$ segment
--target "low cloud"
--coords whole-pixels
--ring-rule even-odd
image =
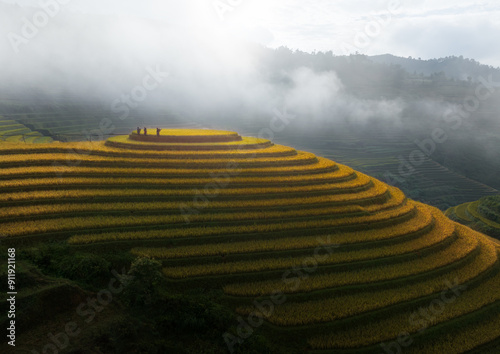
[[[122,95],[130,94],[131,90],[141,84],[149,68],[157,68],[169,74],[160,87],[148,93],[147,104],[165,107],[188,120],[204,119],[216,122],[233,122],[244,117],[268,116],[277,108],[285,107],[295,112],[304,126],[319,125],[324,121],[339,124],[363,124],[374,121],[400,124],[407,104],[398,99],[371,100],[358,98],[346,92],[344,85],[334,71],[314,70],[308,67],[285,66],[270,69],[268,59],[273,51],[233,36],[221,27],[200,24],[156,21],[139,17],[83,14],[72,11],[61,5],[42,27],[37,25],[36,18],[42,9],[0,4],[0,59],[4,69],[0,73],[0,85],[23,92],[28,88],[36,88],[54,96],[71,95],[85,99],[97,99],[110,104]],[[12,34],[23,36],[30,30],[37,32],[14,47]],[[262,27],[259,32],[263,39],[270,34]],[[179,5],[179,12],[185,15],[186,7]],[[217,18],[216,14],[210,13],[211,19]]]

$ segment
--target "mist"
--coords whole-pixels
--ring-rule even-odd
[[[400,100],[374,100],[360,99],[346,92],[342,81],[335,71],[318,71],[308,67],[283,68],[271,73],[262,64],[269,50],[262,45],[230,32],[230,26],[168,22],[137,17],[81,14],[61,8],[51,16],[44,27],[38,26],[44,18],[39,8],[1,4],[0,22],[3,35],[0,43],[1,65],[0,79],[3,87],[21,90],[37,88],[54,97],[69,95],[85,100],[92,99],[108,102],[116,113],[123,111],[126,100],[151,72],[159,73],[161,79],[155,88],[147,91],[147,97],[142,101],[129,104],[131,108],[161,105],[177,112],[188,120],[203,117],[211,117],[219,123],[241,117],[271,115],[273,110],[285,107],[308,123],[325,121],[363,123],[371,119],[385,119],[399,123],[405,104]]]
[[[175,116],[177,121],[227,129],[239,129],[246,125],[262,127],[268,124],[276,110],[292,112],[297,118],[289,128],[302,133],[330,129],[348,129],[360,135],[370,134],[373,129],[410,131],[412,135],[428,135],[432,128],[443,124],[442,119],[448,109],[457,109],[463,98],[438,97],[428,89],[421,89],[415,95],[410,86],[400,88],[402,80],[409,74],[398,66],[372,63],[364,55],[337,56],[331,52],[306,53],[285,48],[269,49],[265,44],[273,35],[261,27],[241,26],[230,18],[222,19],[209,2],[196,2],[200,7],[189,3],[150,1],[143,7],[158,13],[155,18],[120,10],[120,15],[113,14],[112,8],[103,5],[101,13],[88,13],[52,0],[43,8],[0,3],[0,65],[0,90],[14,98],[43,97],[57,100],[70,98],[72,102],[97,102],[116,118],[125,118],[134,112],[131,124],[160,124],[169,127],[169,116]],[[495,125],[490,116],[466,122],[474,128]],[[170,112],[162,118],[152,119],[159,109]],[[489,110],[500,111],[495,102]],[[245,7],[239,11],[251,11],[250,4]],[[148,117],[139,112],[152,112]]]

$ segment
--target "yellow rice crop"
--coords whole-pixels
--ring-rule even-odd
[[[450,222],[438,211],[433,211],[433,215],[437,221],[433,229],[422,237],[395,245],[345,252],[338,252],[318,261],[318,265],[345,263],[379,258],[415,252],[438,243],[451,236],[454,231],[454,225]],[[300,266],[304,260],[304,256],[296,257],[278,258],[244,261],[216,263],[215,261],[208,264],[164,268],[164,273],[168,276],[174,278],[181,278],[208,275],[263,271],[277,269],[291,268],[295,266]],[[366,242],[403,236],[423,229],[431,224],[432,218],[431,214],[421,208],[419,213],[411,220],[396,225],[381,229],[370,230],[362,232],[348,232],[332,236],[339,244],[358,243],[360,239]],[[243,253],[247,251],[241,244],[237,251]],[[287,240],[279,240],[280,245],[287,245]],[[311,238],[303,238],[310,246]],[[262,243],[260,240],[252,243]],[[192,246],[194,247],[206,247],[205,246]]]
[[[471,262],[464,265],[445,274],[403,287],[393,289],[374,291],[367,293],[357,293],[319,300],[300,303],[286,303],[278,307],[268,319],[273,324],[286,326],[307,324],[332,321],[384,307],[440,292],[444,289],[444,285],[447,280],[455,280],[460,284],[465,283],[491,268],[495,263],[497,259],[493,257],[491,252],[482,252]],[[237,309],[240,314],[248,314],[256,310],[250,307]]]
[[[176,202],[149,202],[127,203],[96,203],[35,205],[0,208],[0,218],[33,216],[38,215],[89,212],[124,211],[173,211],[178,212],[180,203]],[[324,199],[319,197],[317,198],[304,198],[304,203],[300,204],[296,204],[291,199],[268,199],[249,201],[239,201],[211,202],[205,209],[209,210],[226,209],[244,209],[260,207],[264,208],[285,206],[299,208],[302,206],[310,206]],[[357,205],[347,205],[345,206],[331,207],[332,213],[337,214],[368,212],[367,209]],[[382,208],[391,206],[388,204],[376,205]],[[323,204],[317,207],[325,208]]]
[[[156,185],[174,186],[191,185],[199,185],[202,187],[206,184],[215,183],[214,178],[170,178],[165,175],[163,177],[149,178],[145,176],[141,178],[117,177],[70,177],[60,178],[56,177],[50,178],[39,178],[19,179],[2,181],[0,187],[6,189],[24,187],[49,186],[56,186],[59,188],[63,186],[82,185],[123,185],[132,184],[149,186]],[[342,180],[350,176],[355,176],[353,170],[348,168],[343,168],[340,170],[320,174],[306,175],[264,177],[230,177],[227,183],[232,184],[258,184],[267,185],[271,183],[301,183],[326,181],[331,183],[338,179]],[[357,186],[361,185],[355,182],[353,185]],[[364,177],[364,181],[368,180]]]
[[[106,211],[124,211],[128,210],[139,211],[179,210],[181,203],[175,202],[122,202],[120,203],[97,203],[63,204],[34,205],[0,208],[0,218],[29,216],[33,215],[56,214],[81,212]],[[219,201],[215,200],[205,207],[206,210],[229,209],[267,208],[272,207],[278,208],[283,206],[290,207],[310,206],[314,204],[325,204],[333,202],[330,195],[302,198],[249,200],[233,201]],[[394,187],[390,187],[391,198],[386,203],[380,204],[374,204],[364,207],[357,205],[336,206],[332,214],[339,214],[363,212],[372,213],[391,208],[401,205],[406,199],[405,195],[398,189]]]
[[[366,346],[384,341],[389,341],[394,339],[401,333],[415,333],[422,329],[423,325],[418,319],[426,319],[427,326],[432,326],[478,310],[482,307],[497,301],[500,299],[500,272],[497,275],[487,281],[483,282],[482,286],[468,289],[459,296],[455,298],[454,302],[445,305],[445,309],[440,313],[435,313],[431,316],[427,318],[420,315],[416,317],[417,320],[410,321],[415,311],[403,311],[380,320],[367,322],[356,325],[351,325],[346,330],[333,332],[331,335],[324,335],[318,336],[309,340],[309,344],[316,349],[341,348]],[[479,234],[477,236],[481,241],[481,249],[491,257],[496,260],[497,256],[497,252],[491,243],[487,242],[483,236]],[[447,279],[452,283],[455,279]]]
[[[104,145],[106,142],[77,142],[75,143],[65,143],[62,145],[58,143],[30,145],[30,146],[15,144],[3,144],[0,148],[0,154],[23,154],[27,152],[32,153],[76,153],[84,155],[93,154],[104,154],[108,153],[112,155],[128,155],[147,156],[159,158],[179,158],[179,156],[185,156],[187,158],[214,157],[236,156],[240,155],[247,156],[253,156],[255,153],[255,159],[266,155],[285,154],[297,153],[293,148],[281,145],[275,145],[262,147],[254,149],[216,150],[187,150],[183,151],[169,150],[165,151],[122,149]]]
[[[219,195],[229,196],[234,195],[285,194],[307,192],[321,191],[337,193],[341,191],[346,193],[352,193],[352,189],[356,190],[361,187],[369,187],[371,182],[370,178],[364,175],[360,175],[357,179],[339,183],[328,183],[305,185],[283,187],[267,187],[235,188],[210,188],[206,194],[215,197]],[[133,195],[179,196],[195,196],[204,194],[203,190],[191,189],[177,189],[174,187],[154,190],[148,189],[143,190],[139,189],[128,189],[126,187],[120,190],[122,196]],[[120,185],[120,179],[102,179],[100,184]],[[9,198],[18,194],[16,192],[11,194],[4,194],[0,195],[0,200]],[[113,195],[113,190],[105,190],[105,195]],[[48,191],[41,191],[42,195],[45,192],[49,195],[52,191]],[[160,185],[163,180],[155,180]],[[62,179],[61,185],[66,185]],[[101,195],[96,191],[95,196]],[[55,183],[59,180],[53,180],[49,179]],[[93,185],[89,180],[88,185]],[[138,179],[134,180],[138,182],[142,180]],[[63,190],[58,190],[57,192],[63,192]],[[83,181],[86,179],[79,179],[78,180]],[[127,179],[122,180],[126,183]],[[42,179],[37,181],[44,181]]]
[[[246,168],[243,170],[238,170],[238,166],[222,169],[218,168],[209,170],[205,169],[160,168],[135,168],[131,165],[130,168],[102,167],[71,167],[63,165],[47,166],[40,166],[20,167],[0,169],[0,177],[7,178],[19,178],[28,177],[32,175],[47,174],[54,174],[62,177],[67,173],[92,174],[94,173],[119,174],[159,174],[165,176],[176,175],[174,176],[185,175],[187,177],[206,176],[209,174],[217,176],[223,176],[228,173],[243,174],[276,175],[282,173],[305,173],[332,169],[337,165],[333,162],[323,158],[318,158],[318,163],[308,165],[256,168]]]
[[[159,230],[154,230],[131,232],[116,232],[88,235],[75,235],[67,241],[74,244],[116,240],[131,240],[160,238],[195,237],[225,234],[255,233],[266,232],[281,231],[297,229],[308,229],[322,227],[330,227],[366,223],[390,219],[410,213],[415,206],[408,204],[398,209],[381,212],[370,216],[354,217],[338,219],[315,220],[283,223],[263,224],[232,226],[208,227],[196,227],[179,229]]]
[[[167,129],[162,129],[160,133],[161,136],[214,136],[223,135],[238,136],[238,133],[230,131],[221,130],[203,129],[195,129],[173,128]],[[136,134],[135,130],[132,134]],[[153,129],[151,129],[154,133]]]
[[[377,267],[372,269],[365,269],[312,276],[306,280],[299,283],[293,281],[287,282],[280,280],[263,281],[226,285],[224,288],[225,293],[229,295],[246,296],[255,296],[268,295],[279,289],[281,291],[285,293],[305,292],[354,284],[359,284],[387,280],[415,275],[421,273],[456,262],[466,256],[475,249],[478,245],[477,239],[461,237],[446,249],[418,259],[399,264],[395,264]]]
[[[160,132],[160,136],[183,137],[205,137],[209,136],[216,137],[225,137],[229,136],[234,137],[239,137],[238,133],[234,132],[217,130],[207,130],[173,129],[163,130]],[[109,138],[108,141],[119,140],[125,141],[129,139],[130,135],[120,135]],[[268,142],[269,140],[261,138],[243,136],[242,139],[247,139],[250,141]],[[154,135],[149,133],[149,136],[156,136],[156,131],[153,131]],[[218,142],[214,141],[212,142],[207,142],[210,144],[218,144]],[[136,131],[132,132],[132,136],[137,135]],[[191,144],[189,143],[183,143],[186,144]]]
[[[169,165],[169,164],[181,166],[195,166],[220,164],[225,165],[229,163],[235,164],[241,167],[252,166],[266,163],[280,166],[279,165],[285,163],[290,164],[296,162],[297,164],[312,163],[317,162],[317,158],[314,154],[300,151],[295,156],[269,157],[256,159],[240,158],[203,159],[183,161],[178,159],[172,159],[144,158],[111,157],[101,156],[57,153],[53,154],[26,154],[20,155],[16,154],[3,156],[0,165],[12,164],[17,163],[21,165],[28,163],[34,164],[38,162],[55,163],[66,164],[70,161],[75,161],[93,163],[109,164],[111,166],[118,163],[124,164],[128,164],[132,167],[135,164],[147,164],[152,166],[159,165]]]
[[[196,143],[180,143],[174,142],[170,143],[156,142],[145,142],[128,139],[121,139],[118,137],[109,139],[105,147],[111,150],[100,149],[99,152],[105,151],[114,155],[119,154],[145,156],[154,156],[153,152],[160,152],[157,157],[165,158],[169,156],[177,159],[183,156],[189,159],[194,157],[196,159],[201,157],[191,152],[199,152],[201,156],[213,158],[222,157],[250,156],[253,158],[264,158],[271,155],[276,157],[296,155],[297,152],[291,148],[284,147],[272,148],[276,145],[267,140],[254,138],[245,138],[241,141],[236,141],[209,143],[198,142]],[[160,148],[160,151],[155,151],[154,148]],[[171,149],[162,150],[168,147]]]
[[[104,215],[49,219],[32,221],[28,220],[6,223],[2,224],[2,229],[11,236],[27,235],[37,233],[52,232],[93,228],[123,227],[132,226],[150,225],[173,224],[181,224],[185,223],[185,219],[183,215],[151,215],[141,216],[128,214],[124,216],[108,216]],[[323,216],[328,216],[333,214],[338,209],[334,208],[320,207],[322,208],[289,210],[285,211],[255,211],[251,212],[206,214],[193,215],[189,218],[191,222],[210,222],[233,221],[264,220],[274,220],[283,223],[282,219],[287,218]],[[318,227],[330,221],[321,220],[316,221]],[[338,219],[336,224],[342,224]],[[361,216],[357,220],[363,220]]]
[[[463,353],[485,344],[492,342],[500,337],[500,314],[498,314],[487,320],[482,319],[480,323],[473,323],[458,327],[458,331],[455,330],[450,333],[444,333],[436,338],[426,339],[422,345],[416,346],[411,346],[405,349],[405,354],[437,353],[456,354]],[[494,354],[494,351],[489,351],[490,354]]]
[[[293,237],[283,239],[273,239],[254,241],[249,241],[189,246],[183,246],[172,248],[134,248],[131,253],[156,258],[177,258],[203,256],[249,252],[257,252],[300,249],[318,246],[318,238],[309,236]],[[413,205],[409,204],[398,209],[380,213],[368,217],[358,218],[354,217],[340,219],[345,222],[356,223],[352,221],[357,218],[357,222],[372,222],[390,219],[407,213],[413,210]],[[350,244],[364,241],[365,232],[351,232],[349,233],[337,233],[333,235],[329,235],[329,239],[335,244]],[[384,232],[370,234],[377,238],[373,240],[382,239],[387,236]],[[339,219],[336,226],[341,223]]]
[[[0,202],[11,201],[52,199],[73,198],[80,198],[89,197],[93,198],[102,197],[147,197],[170,196],[187,196],[204,195],[203,190],[176,190],[154,189],[131,189],[125,188],[120,190],[116,189],[112,189],[104,190],[100,189],[44,191],[40,191],[9,193],[0,194]],[[348,194],[336,194],[328,196],[324,199],[333,202],[345,202],[366,199],[384,195],[387,191],[387,187],[383,183],[374,181],[374,186],[364,191]],[[268,194],[275,190],[283,194],[283,188],[254,188],[250,189],[221,189],[220,195],[248,195],[249,193],[260,194]],[[331,185],[318,185],[302,187],[288,187],[288,193],[292,192],[291,189],[295,189],[295,192],[322,191],[327,192],[339,187],[338,183]]]

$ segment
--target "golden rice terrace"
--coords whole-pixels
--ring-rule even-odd
[[[222,289],[228,303],[249,326],[262,327],[270,337],[298,348],[320,353],[432,353],[488,352],[498,347],[500,335],[500,282],[498,245],[481,234],[448,219],[438,209],[407,199],[400,190],[332,161],[262,139],[242,137],[236,133],[223,131],[165,129],[158,133],[150,128],[147,135],[134,133],[109,139],[105,142],[25,145],[9,144],[0,145],[0,220],[2,232],[17,246],[43,240],[64,240],[74,247],[91,250],[106,248],[161,260],[172,290],[182,292],[193,288]],[[238,340],[238,334],[225,340]]]

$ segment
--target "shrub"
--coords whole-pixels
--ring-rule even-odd
[[[59,264],[59,274],[64,277],[72,280],[79,281],[89,284],[98,284],[107,279],[109,280],[110,274],[110,263],[102,257],[92,254],[77,254],[73,255],[70,255],[63,257]]]
[[[144,257],[139,257],[132,264],[128,274],[130,277],[128,284],[125,289],[123,295],[124,301],[133,306],[141,306],[155,304],[160,298],[161,288],[165,280],[162,274],[162,266],[160,262]]]
[[[42,270],[48,273],[57,273],[58,268],[60,260],[69,253],[69,248],[67,244],[61,243],[43,243],[36,247],[32,248],[26,250],[21,253],[22,257],[32,262]]]

